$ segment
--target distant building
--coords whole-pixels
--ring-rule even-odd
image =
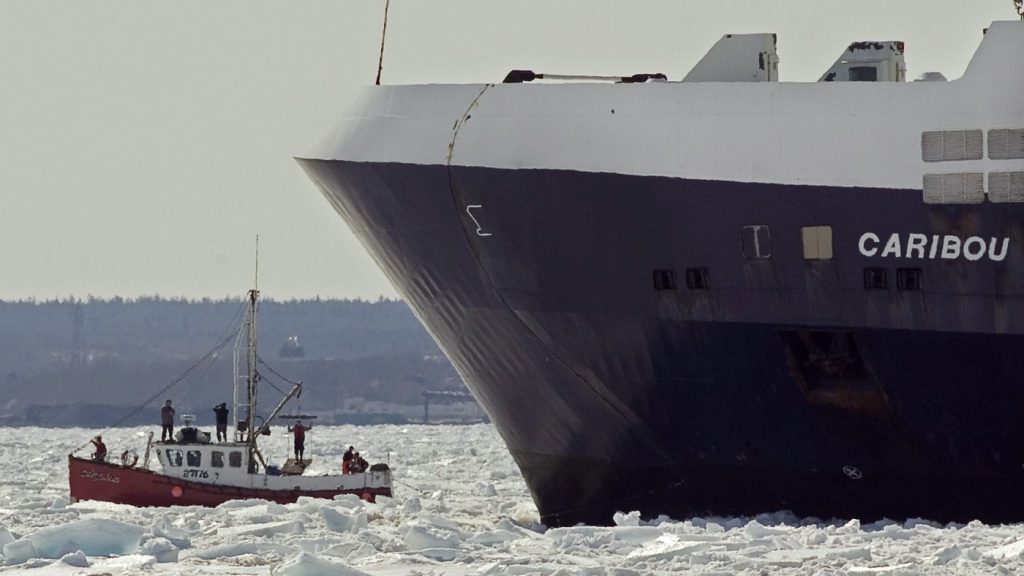
[[[279,356],[282,358],[304,358],[305,354],[304,349],[299,342],[298,336],[294,335],[288,337],[281,346],[279,352]]]

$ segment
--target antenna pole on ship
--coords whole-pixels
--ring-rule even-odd
[[[383,26],[382,36],[377,73],[375,84],[380,85],[381,76],[385,43],[387,22],[387,18],[390,0],[386,0],[385,6]]]

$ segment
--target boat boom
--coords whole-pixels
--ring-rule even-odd
[[[302,386],[302,381],[296,383],[288,393],[279,403],[267,418],[261,427],[252,436],[254,442],[270,425],[283,408],[286,403],[293,398],[301,394]]]

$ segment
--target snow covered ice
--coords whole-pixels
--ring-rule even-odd
[[[329,500],[306,498],[288,506],[260,501],[232,501],[218,507],[137,508],[100,502],[68,503],[67,455],[98,431],[82,429],[0,428],[0,452],[7,470],[0,487],[0,544],[4,569],[27,575],[148,574],[317,576],[466,575],[491,576],[628,576],[644,574],[760,575],[822,575],[1007,574],[1024,572],[1024,525],[989,526],[978,523],[943,526],[920,520],[864,524],[854,520],[821,521],[778,512],[751,518],[710,518],[641,520],[637,513],[625,509],[610,519],[615,526],[544,529],[518,470],[492,426],[436,426],[316,427],[306,446],[315,458],[311,475],[337,470],[343,450],[352,443],[373,462],[389,459],[395,477],[395,496],[370,504],[348,495]],[[149,427],[104,431],[111,453],[143,447]],[[268,451],[279,460],[288,453],[288,436],[275,428]]]

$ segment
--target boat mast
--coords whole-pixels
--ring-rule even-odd
[[[254,277],[254,288],[248,291],[249,309],[248,313],[249,319],[248,325],[247,370],[248,412],[247,430],[248,436],[247,441],[250,445],[250,453],[255,446],[256,439],[255,426],[257,395],[256,347],[257,339],[256,318],[258,294],[258,251],[259,243],[256,235],[256,257]]]
[[[249,308],[247,357],[247,395],[248,399],[247,442],[251,444],[255,444],[255,424],[257,397],[257,383],[258,377],[256,369],[256,309],[259,292],[256,288],[248,291]]]

